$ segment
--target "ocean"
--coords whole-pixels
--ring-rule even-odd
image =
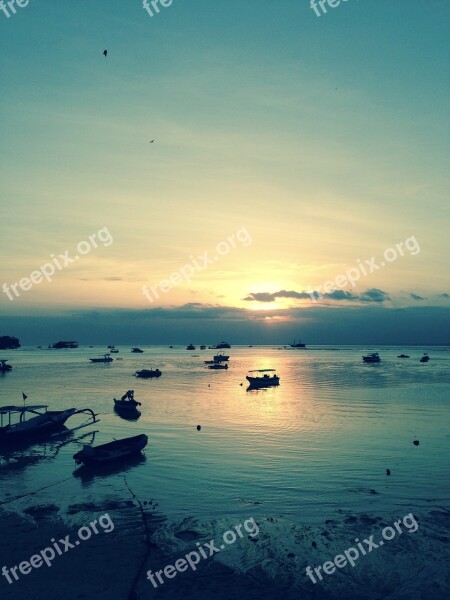
[[[22,390],[27,396],[26,404],[48,404],[50,409],[93,408],[101,420],[94,426],[76,431],[72,436],[10,452],[0,451],[0,507],[11,520],[11,531],[0,542],[2,564],[17,564],[48,544],[53,528],[72,530],[106,511],[115,522],[114,532],[84,544],[47,570],[36,570],[11,584],[0,580],[0,596],[44,598],[44,589],[60,590],[63,581],[70,581],[87,561],[111,564],[123,550],[127,561],[126,575],[113,582],[80,583],[76,577],[64,594],[67,600],[92,596],[113,598],[226,596],[236,586],[243,598],[290,596],[310,598],[445,598],[450,591],[448,579],[449,453],[450,347],[402,347],[312,346],[302,350],[279,346],[232,347],[228,371],[211,371],[203,364],[215,351],[186,351],[185,347],[142,346],[144,354],[132,354],[130,347],[121,346],[110,365],[92,364],[88,359],[108,351],[103,347],[57,350],[30,348],[2,352],[14,369],[0,378],[0,405],[22,404]],[[142,433],[150,437],[143,458],[99,474],[80,471],[72,456],[85,443],[99,444]],[[321,565],[360,540],[411,513],[417,519],[418,531],[406,531],[351,565],[314,583],[305,573],[306,565]],[[247,533],[198,567],[155,586],[144,575],[149,568],[159,568],[238,525],[251,520],[258,524],[259,534],[251,540]],[[248,390],[245,376],[250,369],[276,368],[281,385],[265,390]],[[142,414],[137,421],[127,421],[114,413],[112,401],[133,388]],[[133,377],[136,370],[157,367],[163,372],[159,379],[144,380]],[[378,350],[381,364],[363,364],[361,354]],[[424,351],[430,354],[430,363],[418,362]],[[77,426],[82,420],[78,415],[67,426]],[[409,359],[396,358],[401,352],[410,355]]]

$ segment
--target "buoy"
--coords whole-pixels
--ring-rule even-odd
[[[386,475],[389,476],[390,476],[391,472],[390,469],[386,469]]]
[[[420,444],[419,440],[414,440],[413,443],[416,447],[417,446]]]
[[[197,425],[197,431],[200,431],[201,430],[201,426],[199,425]]]

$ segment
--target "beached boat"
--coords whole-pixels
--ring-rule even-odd
[[[275,374],[271,376],[267,372],[275,372],[275,369],[257,369],[249,371],[251,373],[263,373],[263,375],[251,376],[246,376],[246,378],[249,383],[251,388],[263,388],[271,386],[279,386],[280,377]]]
[[[84,463],[89,466],[98,466],[122,460],[140,453],[146,446],[148,442],[148,436],[144,434],[143,434],[115,441],[95,447],[88,445],[84,445],[82,450],[76,453],[73,457],[78,464]]]
[[[112,348],[110,351],[110,353],[119,353],[119,350],[115,348]]]
[[[193,344],[189,344],[186,348],[186,350],[192,351],[197,349],[196,348]]]
[[[141,353],[145,352],[141,349],[137,347],[133,348],[131,350],[132,353]]]
[[[159,369],[154,369],[147,370],[149,369],[146,369],[138,371],[135,372],[135,376],[141,378],[152,378],[159,377],[163,374],[162,373]]]
[[[208,368],[214,370],[224,369],[228,369],[228,364],[224,364],[217,363],[210,365],[209,364]]]
[[[206,346],[205,345],[201,345],[200,348],[201,350],[205,350],[206,348]]]
[[[0,445],[4,445],[16,442],[29,442],[49,437],[56,434],[68,433],[89,425],[98,422],[97,415],[90,409],[79,409],[73,408],[57,411],[47,411],[48,405],[31,405],[29,406],[10,406],[0,407]],[[71,417],[80,413],[85,413],[89,415],[89,420],[81,425],[73,429],[66,429],[65,422]],[[12,423],[11,415],[18,414],[19,418],[18,423]],[[4,416],[8,414],[8,423],[4,426]],[[25,421],[27,414],[32,414],[33,416]]]
[[[425,363],[429,361],[430,359],[428,353],[424,353],[420,360],[420,362]]]
[[[96,358],[90,358],[89,360],[93,363],[109,363],[113,362],[113,359],[108,355],[110,354],[104,354],[103,356]]]
[[[364,363],[377,363],[381,362],[381,359],[378,353],[376,351],[375,353],[371,353],[362,357]]]
[[[11,371],[13,367],[12,366],[7,364],[8,360],[4,359],[6,360],[0,360],[0,373],[5,373]]]

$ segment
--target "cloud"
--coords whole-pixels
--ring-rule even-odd
[[[363,293],[359,296],[359,300],[363,302],[368,302],[381,303],[387,300],[390,300],[390,296],[385,292],[381,290],[376,288],[372,288]]]
[[[443,293],[439,295],[439,297],[450,298],[450,295],[447,293]]]
[[[415,300],[418,301],[424,300],[427,299],[423,297],[414,293],[410,293],[410,297]]]
[[[301,292],[281,290],[274,293],[263,292],[257,293],[252,293],[242,300],[246,301],[271,302],[273,302],[278,298],[306,299],[311,299],[311,295],[306,292]]]
[[[359,295],[352,292],[341,290],[336,290],[331,293],[321,294],[316,291],[308,293],[304,291],[300,292],[282,290],[273,293],[265,292],[251,293],[242,300],[247,301],[254,301],[266,303],[271,303],[280,298],[300,299],[301,300],[306,299],[313,300],[312,296],[322,299],[327,299],[337,301],[359,302],[368,303],[381,303],[390,299],[390,295],[382,290],[375,288],[367,290]]]

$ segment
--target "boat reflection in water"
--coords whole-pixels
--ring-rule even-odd
[[[110,463],[93,468],[90,466],[85,464],[79,467],[72,473],[74,477],[79,478],[84,486],[87,486],[91,484],[97,479],[102,479],[119,474],[123,475],[137,467],[144,465],[147,459],[144,454],[140,453],[130,457],[125,461],[114,463]]]

